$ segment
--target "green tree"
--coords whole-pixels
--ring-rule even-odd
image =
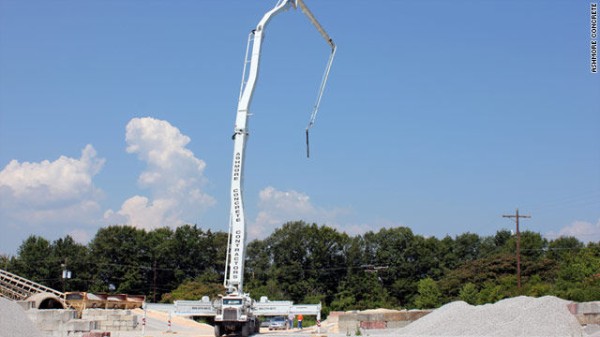
[[[57,280],[52,283],[51,287],[58,290],[71,291],[86,290],[88,286],[88,280],[92,277],[88,267],[90,263],[87,247],[74,241],[72,237],[67,235],[66,237],[55,240],[51,245],[51,253],[48,259],[53,269],[58,275]],[[71,279],[63,279],[62,271],[66,269],[71,272]]]
[[[415,306],[422,309],[429,308],[436,308],[440,306],[442,302],[442,295],[440,290],[437,284],[433,279],[428,277],[419,281],[418,286],[418,294],[415,300]]]
[[[347,259],[346,252],[349,246],[349,238],[347,234],[339,232],[332,228],[324,226],[319,226],[313,223],[308,228],[307,238],[305,242],[308,256],[304,268],[307,270],[306,275],[311,281],[308,285],[309,289],[306,290],[304,301],[308,298],[323,298],[325,302],[330,302],[333,298],[340,278],[346,276],[346,271],[342,267],[347,265]]]
[[[586,246],[575,237],[560,237],[548,243],[548,252],[547,257],[557,261],[561,261],[569,258],[578,253],[582,249]]]
[[[21,245],[18,250],[17,257],[12,264],[11,269],[15,274],[41,284],[48,286],[59,280],[60,271],[58,267],[52,263],[50,257],[52,253],[52,249],[49,241],[39,236],[31,235]]]
[[[560,265],[558,275],[558,279],[556,283],[557,291],[560,297],[576,301],[595,301],[600,300],[600,251],[597,244],[592,243],[585,248],[572,255],[565,258]]]
[[[110,226],[99,230],[89,245],[90,253],[95,263],[92,283],[90,287],[90,291],[105,292],[113,291],[121,293],[138,294],[147,294],[150,289],[148,282],[151,266],[143,263],[148,261],[148,247],[145,240],[147,233],[143,230],[128,226]]]
[[[263,296],[267,296],[271,300],[286,300],[288,299],[285,294],[276,280],[272,279],[268,279],[264,284],[252,279],[246,282],[246,289],[250,289],[249,292],[252,298],[258,300]],[[303,302],[306,303],[312,303],[310,302]]]
[[[491,236],[484,237],[481,239],[480,254],[480,258],[485,258],[499,254],[505,251],[505,246],[511,237],[511,231],[504,229],[497,231],[495,235]]]
[[[252,293],[256,292],[262,296],[269,293],[269,290],[257,290],[267,284],[271,279],[272,260],[270,254],[270,248],[266,241],[260,240],[254,240],[249,243],[246,250],[247,260],[245,265],[246,271],[245,281],[247,289],[252,289]],[[274,299],[273,295],[269,296]]]
[[[425,238],[421,236],[415,235],[411,243],[407,252],[407,259],[412,267],[414,278],[414,280],[430,277],[434,279],[440,278],[444,273],[444,269],[441,263],[441,243],[437,238],[433,237]]]
[[[153,230],[147,233],[142,244],[148,251],[143,255],[144,261],[140,261],[141,265],[145,266],[147,270],[145,283],[148,289],[146,292],[149,296],[147,301],[156,302],[161,299],[164,293],[171,291],[181,284],[175,279],[175,270],[172,263],[178,259],[174,251],[169,249],[174,235],[174,231],[167,227],[161,227]]]
[[[554,287],[552,283],[544,281],[540,276],[536,274],[530,277],[524,282],[523,281],[524,292],[527,296],[538,297],[549,295],[555,295]]]
[[[426,247],[424,240],[419,244],[415,243],[415,237],[410,228],[404,227],[396,227],[394,228],[384,228],[376,233],[368,232],[363,236],[364,240],[365,262],[376,267],[385,268],[378,271],[377,275],[381,280],[382,284],[385,289],[391,289],[392,301],[397,304],[402,303],[407,303],[411,293],[411,290],[401,286],[410,286],[418,281],[420,274],[426,273],[427,253],[422,250]],[[416,261],[423,255],[423,264],[420,264]],[[405,280],[401,283],[397,282],[399,280]]]
[[[255,240],[248,245],[245,266],[245,288],[254,298],[289,299],[299,303],[323,303],[325,312],[331,309],[342,310],[422,305],[433,306],[460,298],[470,303],[485,303],[520,294],[533,296],[554,295],[577,301],[600,300],[600,243],[589,243],[586,247],[574,237],[561,238],[548,242],[538,233],[524,231],[521,238],[521,262],[522,290],[516,290],[516,237],[507,230],[501,230],[492,236],[483,237],[470,233],[440,239],[416,235],[407,227],[386,228],[352,237],[326,226],[295,221],[284,224],[264,240]],[[227,233],[206,231],[194,225],[185,225],[173,230],[165,227],[147,231],[127,226],[113,226],[100,229],[88,246],[82,246],[67,236],[51,243],[42,237],[32,236],[24,241],[15,257],[0,257],[0,262],[7,270],[60,290],[63,286],[61,265],[66,263],[74,278],[63,284],[67,290],[109,291],[146,294],[152,300],[161,298],[165,301],[221,292],[227,253]]]
[[[350,275],[345,279],[341,281],[331,305],[331,310],[362,310],[376,308],[386,308],[395,307],[394,303],[390,303],[390,296],[376,273],[371,273],[364,271]]]
[[[252,280],[250,284],[255,292],[264,287],[269,279],[275,280],[286,297],[296,302],[302,302],[306,299],[322,298],[327,304],[332,300],[339,281],[346,273],[346,251],[349,246],[350,239],[346,234],[342,234],[331,228],[314,224],[309,225],[301,221],[285,223],[281,228],[277,229],[263,242],[254,242],[249,245],[246,278]],[[258,294],[263,296],[268,294]]]
[[[510,239],[512,235],[511,231],[507,230],[508,229],[504,229],[496,232],[494,236],[494,243],[497,248],[501,248],[505,246],[508,242]]]
[[[11,260],[9,256],[8,255],[0,254],[0,269],[9,270],[10,260]]]
[[[477,298],[477,304],[482,305],[480,304],[492,303],[497,302],[505,297],[502,292],[502,287],[494,282],[490,281],[483,282],[483,287],[479,292]]]
[[[414,301],[417,295],[418,287],[418,282],[412,278],[402,278],[394,281],[389,288],[389,292],[391,293],[398,304],[404,306],[411,305]]]
[[[309,278],[309,270],[303,266],[308,265],[309,259],[309,252],[305,245],[308,241],[308,231],[306,223],[299,221],[286,223],[280,228],[275,230],[266,240],[269,247],[269,255],[272,262],[273,268],[270,274],[277,282],[286,296],[295,302],[300,302],[309,290],[307,286],[314,281]]]
[[[184,281],[194,279],[207,269],[211,267],[211,262],[206,251],[212,243],[207,232],[196,226],[186,225],[177,228],[174,233],[173,237],[167,243],[165,249],[165,254],[171,258],[170,265],[174,270],[176,283],[180,284]]]
[[[454,250],[455,254],[459,257],[459,264],[467,261],[472,261],[480,258],[480,253],[482,244],[482,240],[477,234],[471,233],[465,233],[456,237],[454,241]]]
[[[220,280],[220,276],[216,273],[212,271],[208,271],[193,280],[189,279],[184,282],[171,292],[163,295],[161,302],[172,302],[178,300],[200,300],[203,296],[207,296],[212,299],[215,299],[218,295],[223,293],[223,286]]]
[[[439,253],[440,263],[444,270],[451,270],[457,267],[460,263],[460,259],[454,247],[454,240],[447,234],[440,242]]]
[[[463,285],[470,282],[474,284],[481,285],[488,281],[493,283],[499,278],[505,275],[511,275],[516,273],[516,258],[512,255],[503,254],[485,258],[479,259],[472,261],[466,262],[453,270],[449,270],[439,282],[440,288],[445,296],[450,299],[457,298]]]
[[[459,296],[461,300],[468,303],[474,306],[477,302],[478,291],[476,287],[473,283],[469,282],[464,285],[461,289]]]
[[[537,259],[543,257],[548,246],[548,241],[539,234],[531,231],[524,231],[520,233],[521,240],[520,245],[521,257],[526,257],[532,259]],[[517,238],[515,234],[507,241],[504,247],[504,251],[508,253],[512,253],[516,254],[516,244]]]

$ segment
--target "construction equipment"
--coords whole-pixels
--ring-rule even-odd
[[[70,307],[77,310],[79,317],[81,317],[84,310],[89,309],[131,309],[142,308],[145,302],[146,297],[142,295],[114,294],[79,292],[65,292],[65,301]]]
[[[239,98],[233,138],[234,146],[230,196],[231,202],[228,243],[224,284],[227,293],[220,297],[215,304],[216,313],[215,320],[215,335],[218,337],[225,333],[237,333],[244,337],[254,332],[258,332],[260,324],[255,311],[257,305],[243,289],[243,281],[246,241],[246,223],[243,202],[242,188],[245,148],[248,135],[248,124],[249,110],[258,75],[262,44],[265,29],[270,20],[277,14],[287,9],[299,7],[315,27],[331,48],[331,53],[321,83],[306,132],[307,156],[309,155],[308,144],[308,132],[314,123],[318,109],[336,50],[336,45],[310,11],[302,0],[279,0],[275,6],[263,16],[256,28],[249,34]]]
[[[64,293],[37,283],[4,270],[0,269],[0,295],[13,300],[25,300],[34,295],[41,293],[47,293],[52,295],[64,302]]]
[[[17,301],[33,302],[32,308],[40,309],[73,308],[77,310],[79,317],[81,317],[82,311],[88,308],[115,309],[133,309],[142,307],[145,301],[145,295],[111,294],[95,294],[84,292],[68,292],[64,293],[32,281],[4,270],[0,269],[0,296]]]

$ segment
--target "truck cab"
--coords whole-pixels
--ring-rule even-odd
[[[215,336],[220,336],[223,334],[235,333],[245,337],[249,336],[250,334],[259,332],[260,324],[252,311],[253,301],[247,294],[241,295],[233,293],[222,297],[216,301],[215,306],[217,313],[215,317]]]

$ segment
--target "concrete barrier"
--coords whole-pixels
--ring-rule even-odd
[[[338,328],[336,330],[341,333],[346,332],[354,333],[358,328],[363,329],[376,329],[397,328],[401,328],[422,317],[430,313],[432,310],[393,310],[382,309],[378,310],[357,311],[338,313],[340,312],[331,313],[328,319],[333,315],[337,321]]]
[[[120,309],[114,310],[106,309],[88,309],[83,311],[82,315],[82,319],[92,320],[98,323],[97,330],[108,331],[132,331],[136,329],[138,325],[137,315],[134,315],[131,310],[124,310]]]
[[[95,336],[110,336],[107,331],[123,332],[136,330],[138,324],[137,315],[133,314],[131,310],[90,309],[84,310],[80,320],[77,311],[73,309],[56,309],[50,310],[30,309],[25,312],[29,318],[45,336],[52,337],[72,337]]]
[[[571,303],[568,306],[569,311],[575,316],[581,325],[600,324],[600,301],[591,302]]]

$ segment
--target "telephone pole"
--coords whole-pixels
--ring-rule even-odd
[[[504,215],[501,217],[508,218],[514,218],[516,223],[516,227],[517,241],[516,245],[517,265],[517,287],[520,291],[521,287],[521,279],[520,246],[520,240],[519,219],[522,218],[531,218],[531,216],[527,215],[519,215],[519,211],[517,208],[516,211],[515,215]]]

